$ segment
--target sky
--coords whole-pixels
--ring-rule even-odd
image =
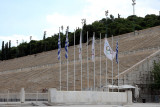
[[[12,46],[16,46],[16,40],[18,40],[18,44],[24,42],[22,41],[29,42],[30,40],[30,36],[32,36],[32,40],[39,40],[43,39],[43,35],[44,31],[48,31],[46,37],[49,37],[59,32],[59,27],[63,25],[64,29],[63,32],[65,31],[67,26],[69,26],[69,31],[73,32],[76,27],[82,27],[81,19],[86,19],[86,24],[90,24],[95,21],[106,17],[105,15],[105,11],[108,10],[110,15],[111,14],[115,16],[113,17],[118,17],[118,13],[123,17],[125,18],[133,14],[133,11],[132,0],[0,0],[1,5],[0,8],[0,50],[2,41],[7,42],[10,40],[12,41]],[[154,14],[159,15],[160,7],[160,0],[136,0],[135,11],[135,15],[143,17],[148,14]]]

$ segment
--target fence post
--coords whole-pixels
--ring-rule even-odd
[[[9,102],[9,91],[8,89],[7,98],[7,102]]]
[[[50,88],[48,92],[48,102],[52,103],[50,102],[56,102],[56,96],[57,90],[54,88]]]
[[[132,104],[132,91],[127,91],[129,90],[126,91],[127,97],[127,104]]]
[[[21,88],[20,97],[21,103],[24,103],[25,101],[25,93],[24,88]]]
[[[36,104],[38,100],[38,92],[37,90],[36,99]]]

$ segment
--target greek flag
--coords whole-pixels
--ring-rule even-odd
[[[118,65],[118,42],[117,40],[116,47],[116,61]]]
[[[61,47],[60,35],[60,31],[59,30],[59,34],[58,43],[58,60],[60,60]]]
[[[65,48],[65,52],[66,50],[65,56],[67,60],[68,58],[68,48],[69,44],[68,35],[68,31],[66,31],[66,35]]]
[[[95,41],[94,35],[93,34],[92,45],[92,61],[94,61],[95,57],[95,49],[94,45]]]

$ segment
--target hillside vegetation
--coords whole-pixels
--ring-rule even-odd
[[[122,18],[120,17],[116,18],[112,15],[106,20],[106,18],[104,18],[98,21],[93,22],[92,24],[87,24],[89,25],[84,24],[83,31],[82,41],[84,44],[87,40],[87,32],[88,30],[89,38],[93,36],[93,32],[95,32],[96,36],[96,38],[100,38],[99,37],[100,32],[102,34],[102,38],[106,37],[105,36],[106,31],[107,30],[108,37],[111,37],[111,35],[115,36],[120,35],[126,33],[133,32],[135,28],[135,30],[140,30],[156,26],[160,25],[160,16],[157,16],[153,14],[149,15],[147,15],[143,18],[144,17],[138,17],[134,15],[130,16],[126,18]],[[58,48],[58,33],[51,36],[52,37],[45,38],[46,34],[44,33],[43,39],[39,41],[33,40],[32,39],[29,43],[25,42],[24,42],[20,44],[16,47],[11,47],[11,41],[10,41],[6,43],[2,42],[2,48],[0,51],[0,60],[5,60],[12,59],[18,57],[26,56],[32,54],[34,54],[46,51],[54,50]],[[74,43],[74,32],[69,32],[69,44],[71,47]],[[75,32],[76,38],[76,44],[79,44],[79,38],[81,29],[77,28]],[[65,43],[65,34],[61,33],[61,44],[62,48],[64,47]],[[107,29],[106,29],[106,25],[107,25]]]

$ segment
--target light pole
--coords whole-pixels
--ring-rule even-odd
[[[83,27],[86,23],[86,19],[82,19],[82,33],[83,31]],[[82,44],[83,42],[83,36],[81,34],[82,38]]]
[[[106,39],[107,37],[107,17],[109,12],[107,11],[109,10],[105,11],[106,21]]]
[[[135,8],[134,7],[136,3],[134,2],[137,0],[132,0],[133,4],[132,2],[133,8],[133,15],[135,15]]]
[[[32,36],[30,36],[30,56],[31,54],[31,44]]]
[[[16,40],[17,46],[17,55],[16,55],[18,58],[18,40]]]
[[[135,6],[136,5],[135,1],[137,0],[132,0],[133,4],[132,2],[133,8],[133,21],[134,21],[135,9],[134,5]],[[133,23],[134,36],[135,34],[135,27]]]
[[[44,40],[45,45],[44,49],[45,47],[45,52],[46,50],[46,40],[45,42],[46,36],[46,31],[44,31],[44,36],[43,40]]]
[[[63,24],[61,27],[62,33],[63,35]]]

